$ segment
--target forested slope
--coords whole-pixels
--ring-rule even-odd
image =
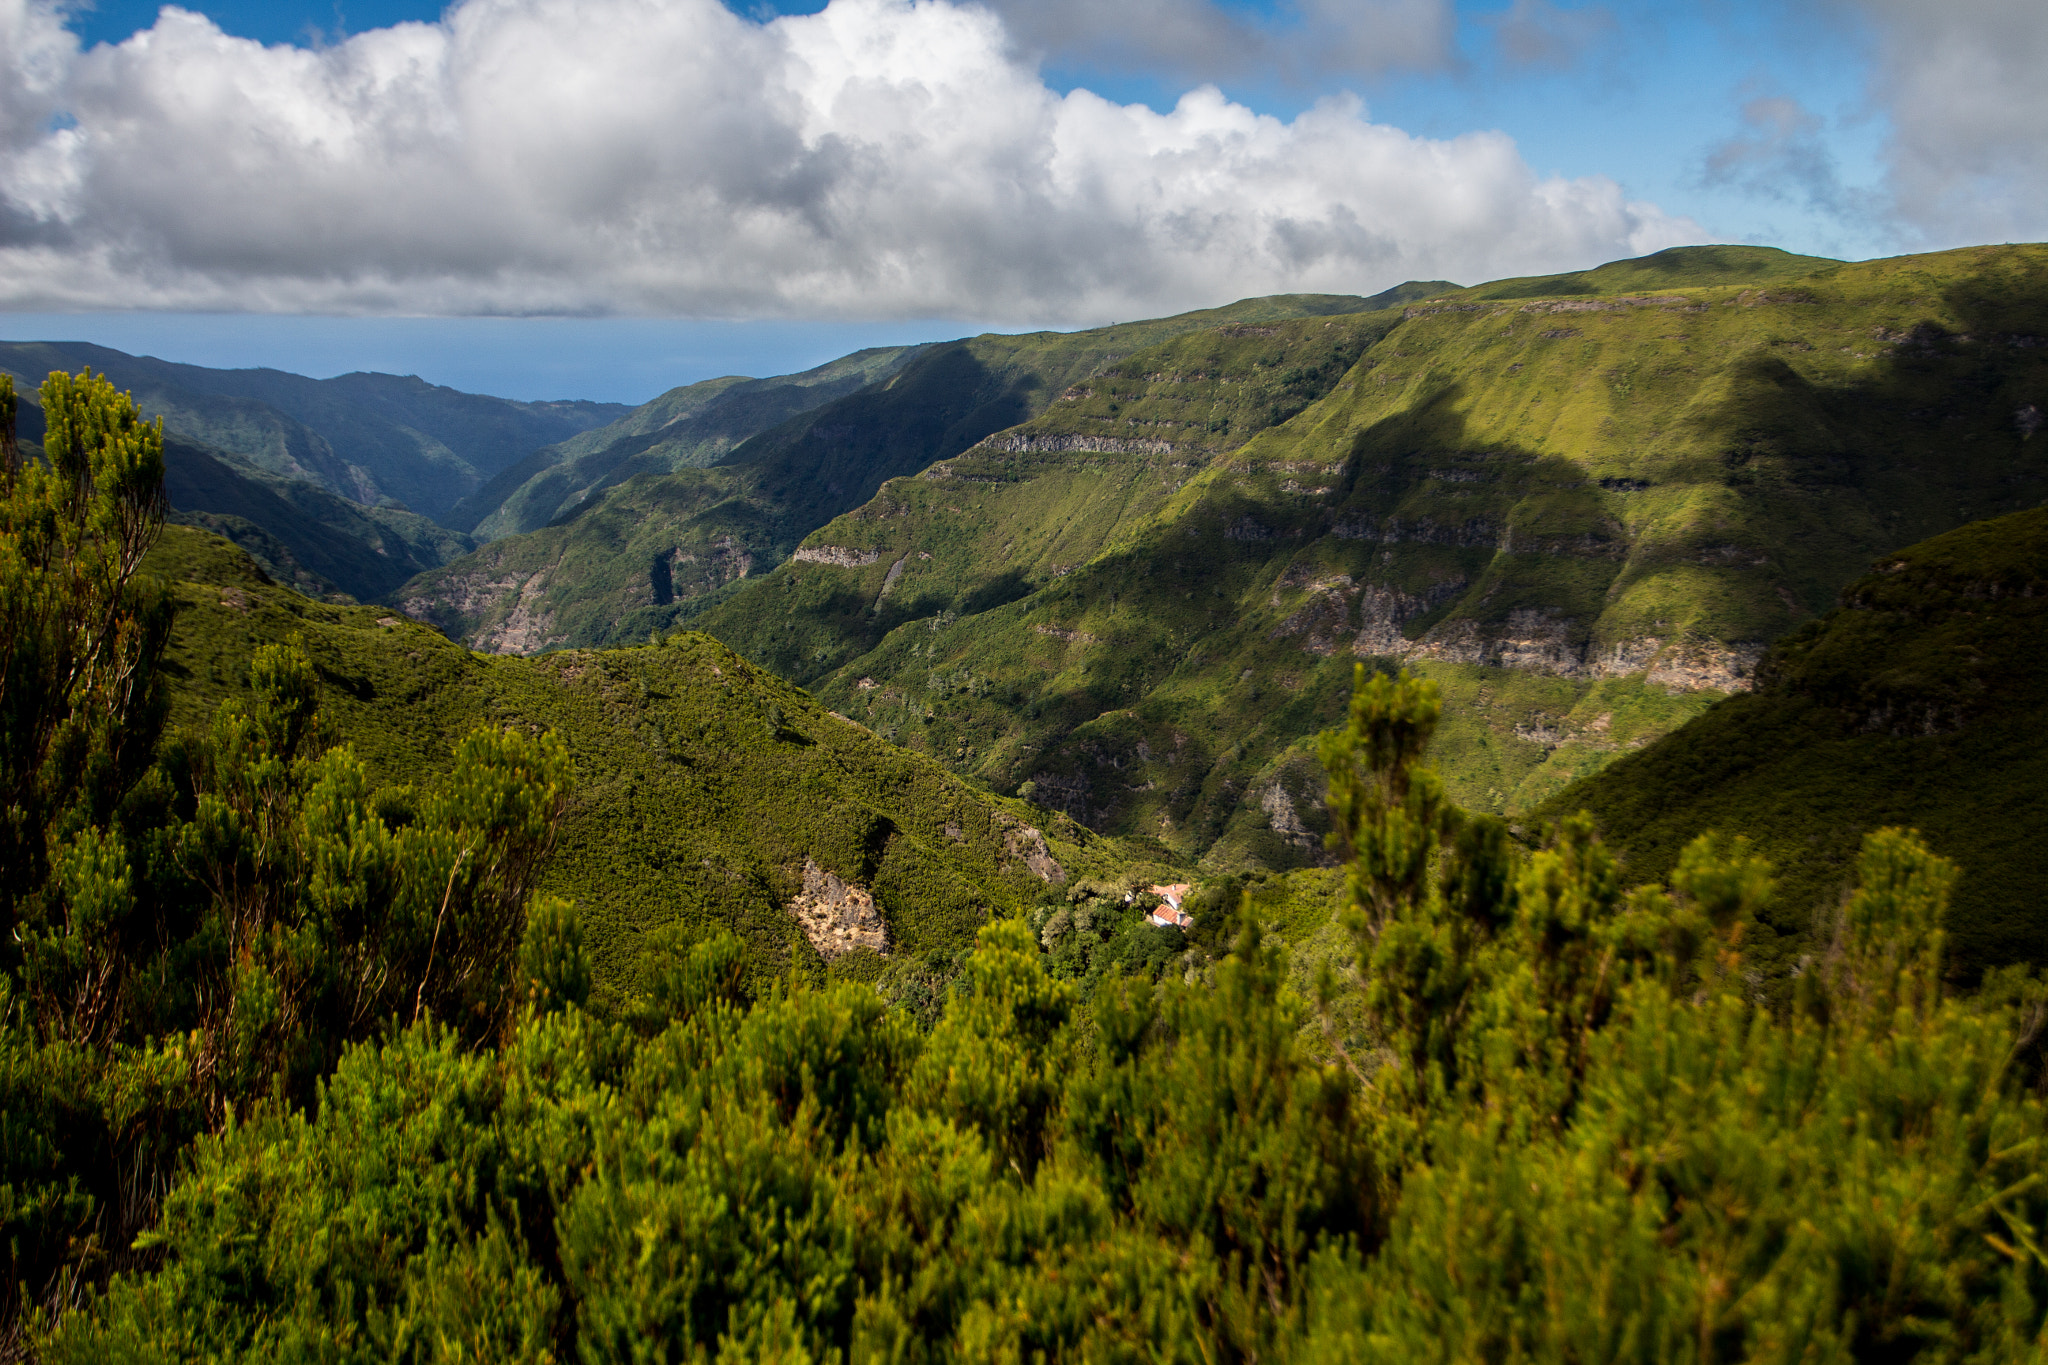
[[[602,992],[631,989],[649,935],[676,930],[693,939],[724,927],[746,939],[754,971],[816,970],[822,961],[786,908],[804,891],[807,861],[872,898],[890,947],[905,963],[962,948],[989,914],[1031,904],[1052,885],[1143,870],[1127,849],[1060,820],[1037,832],[1023,803],[999,800],[819,707],[806,695],[705,637],[680,634],[660,648],[558,653],[539,659],[477,655],[386,609],[319,604],[271,584],[230,544],[173,525],[147,565],[176,583],[177,615],[166,658],[171,724],[204,727],[221,701],[247,695],[248,663],[257,648],[297,639],[321,682],[319,706],[327,740],[350,743],[376,785],[429,785],[447,771],[460,736],[479,724],[546,730],[563,738],[576,775],[555,848],[537,884],[579,902]]]
[[[1842,592],[1842,606],[1782,639],[1761,664],[1756,691],[1726,700],[1665,738],[1563,791],[1531,816],[1533,821],[1588,809],[1638,878],[1667,876],[1686,843],[1708,828],[1744,834],[1775,862],[1781,882],[1776,915],[1754,952],[1779,970],[1827,949],[1828,914],[1851,877],[1862,832],[1889,824],[1915,826],[1932,847],[1964,867],[1947,924],[1953,967],[1966,978],[2000,963],[2048,961],[2048,635],[2048,510],[2037,509],[1973,524],[1886,556]]]

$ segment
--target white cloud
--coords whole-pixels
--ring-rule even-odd
[[[317,50],[257,46],[176,9],[127,42],[80,53],[41,0],[0,0],[0,83],[23,91],[0,111],[0,307],[443,313],[621,312],[716,316],[952,316],[1066,322],[1140,316],[1272,291],[1369,291],[1408,277],[1473,279],[1592,263],[1701,237],[1698,226],[1627,199],[1610,180],[1537,178],[1501,133],[1428,140],[1371,121],[1356,100],[1333,99],[1284,122],[1197,87],[1167,113],[1048,89],[994,11],[937,0],[836,0],[821,14],[752,23],[712,0],[465,0],[437,24],[403,24]]]
[[[1873,101],[1890,115],[1892,130],[1886,151],[1888,187],[1896,216],[1931,245],[2048,238],[2048,79],[2048,8],[2034,0],[1842,0],[1869,20],[1877,40],[1878,68],[1872,85]]]

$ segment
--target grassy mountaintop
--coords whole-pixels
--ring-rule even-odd
[[[1932,847],[1965,868],[1948,923],[1954,965],[1966,975],[2007,961],[2048,961],[2048,917],[2041,900],[2048,883],[2048,746],[2048,673],[2048,510],[2035,509],[1969,525],[1886,556],[1842,592],[1842,606],[1782,638],[1763,662],[1756,691],[1726,700],[1667,737],[1570,787],[1534,813],[1543,819],[1587,808],[1625,857],[1631,878],[1665,876],[1686,842],[1708,828],[1748,835],[1776,865],[1782,887],[1766,940],[1749,951],[1776,966],[1827,945],[1813,933],[1816,912],[1830,909],[1851,878],[1859,840],[1867,830],[1893,824],[1917,826]]]
[[[1295,295],[1253,300],[1165,319],[1065,334],[991,335],[922,347],[886,377],[744,441],[716,467],[631,476],[561,521],[529,535],[510,537],[419,578],[395,598],[407,611],[483,648],[523,651],[564,644],[598,644],[644,638],[650,629],[670,626],[717,592],[783,560],[811,530],[871,498],[884,480],[917,472],[1041,411],[1060,394],[1125,355],[1182,335],[1218,327],[1267,325],[1292,317],[1345,315],[1371,302],[1347,296]]]
[[[1766,644],[1822,611],[1877,553],[2048,497],[2035,434],[2048,393],[2048,248],[2007,246],[1843,266],[1712,247],[1604,269],[1619,279],[1761,265],[1767,278],[1653,292],[1482,300],[1467,290],[1340,326],[1221,331],[1125,357],[1030,421],[903,480],[812,535],[798,558],[718,603],[699,623],[838,708],[1000,790],[1020,790],[1095,827],[1159,839],[1176,856],[1226,868],[1320,858],[1320,779],[1303,741],[1337,717],[1355,658],[1434,676],[1450,703],[1435,754],[1459,801],[1482,810],[1521,811],[1745,687]],[[1271,396],[1342,356],[1339,332],[1365,347],[1321,397],[1295,410]]]
[[[723,927],[742,934],[761,968],[816,973],[822,961],[785,909],[805,886],[806,861],[870,892],[887,928],[894,969],[914,972],[924,957],[964,949],[983,919],[1085,878],[1172,870],[1135,861],[1129,849],[1060,820],[1035,833],[1027,806],[982,792],[931,761],[888,744],[702,635],[680,635],[661,648],[560,652],[538,660],[472,654],[424,626],[378,609],[317,603],[274,585],[235,547],[200,530],[169,526],[148,567],[175,580],[179,610],[167,669],[173,680],[173,724],[204,725],[222,698],[240,692],[255,648],[298,635],[323,680],[322,715],[329,742],[350,742],[379,784],[425,784],[447,769],[455,740],[478,722],[552,729],[566,740],[577,770],[572,801],[542,887],[576,899],[602,985],[630,987],[648,935],[676,927],[695,940]]]
[[[1672,288],[1701,288],[1727,284],[1754,285],[1804,278],[1830,271],[1843,263],[1827,258],[1800,255],[1768,247],[1730,245],[1673,247],[1648,256],[1610,263],[1585,271],[1501,280],[1457,292],[1462,299],[1500,300],[1612,295]]]

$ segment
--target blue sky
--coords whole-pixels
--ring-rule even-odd
[[[2048,22],[2001,0],[1953,0],[1938,13],[1908,0],[1682,0],[1602,5],[1543,0],[1302,0],[1299,9],[1198,0],[997,0],[1000,17],[858,0],[794,27],[767,22],[820,5],[745,6],[736,22],[697,12],[646,36],[682,60],[710,48],[692,105],[601,110],[543,166],[541,195],[590,166],[622,165],[564,210],[507,181],[488,126],[454,131],[441,169],[364,114],[363,82],[433,65],[445,51],[360,40],[402,20],[441,21],[439,3],[274,1],[191,5],[227,35],[301,50],[266,55],[192,23],[156,30],[149,45],[83,56],[0,171],[0,338],[66,336],[203,364],[265,364],[317,374],[374,367],[510,396],[638,399],[709,374],[799,369],[864,344],[1139,316],[1290,287],[1368,292],[1414,274],[1462,279],[1582,266],[1681,240],[1749,241],[1849,259],[2048,232],[2040,156],[2024,132],[2032,95],[1983,99],[2009,61],[2023,76]],[[132,130],[151,120],[240,137],[253,122],[309,131],[286,176],[247,173],[248,149],[180,170],[179,185],[208,187],[219,218],[146,183],[166,153]],[[451,18],[446,53],[486,51],[502,64],[547,41],[550,0],[472,0]],[[65,18],[85,50],[159,24],[155,4],[102,0]],[[748,89],[787,78],[809,111],[744,150],[777,109],[747,122]],[[556,41],[561,65],[604,82],[635,55],[582,36]],[[1021,204],[1002,180],[1021,158],[1087,172]],[[864,78],[916,85],[920,62],[945,69],[930,96],[864,103]],[[467,116],[483,85],[420,95],[418,123]],[[549,129],[577,125],[592,85],[558,90]],[[700,130],[729,109],[733,125],[664,161],[671,129]],[[950,142],[922,131],[951,97],[973,128]],[[244,105],[168,90],[167,69],[187,88],[213,78]],[[322,163],[338,143],[373,147],[356,170]],[[1186,153],[1196,146],[1243,181],[1238,191]],[[748,162],[789,158],[778,176],[748,180]],[[1978,110],[1952,84],[1975,61]],[[510,96],[486,122],[516,124],[525,110]],[[872,134],[867,158],[820,159]],[[767,73],[725,90],[724,69]],[[1148,176],[1159,186],[1150,203],[1128,183]],[[162,102],[138,118],[134,89]],[[932,145],[904,153],[906,126]],[[437,185],[483,186],[444,201]],[[1237,204],[1280,203],[1256,219]],[[1206,84],[1220,99],[1181,103]]]

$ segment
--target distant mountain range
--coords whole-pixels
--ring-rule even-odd
[[[147,417],[162,417],[171,435],[167,493],[180,516],[231,536],[278,578],[315,595],[377,598],[423,570],[475,547],[451,516],[456,504],[535,451],[630,413],[626,405],[577,401],[529,403],[463,393],[409,377],[356,373],[319,381],[271,369],[221,370],[138,357],[83,342],[0,343],[0,370],[14,375],[23,397],[22,436],[35,443],[42,433],[35,389],[52,370],[94,369],[134,396]]]

